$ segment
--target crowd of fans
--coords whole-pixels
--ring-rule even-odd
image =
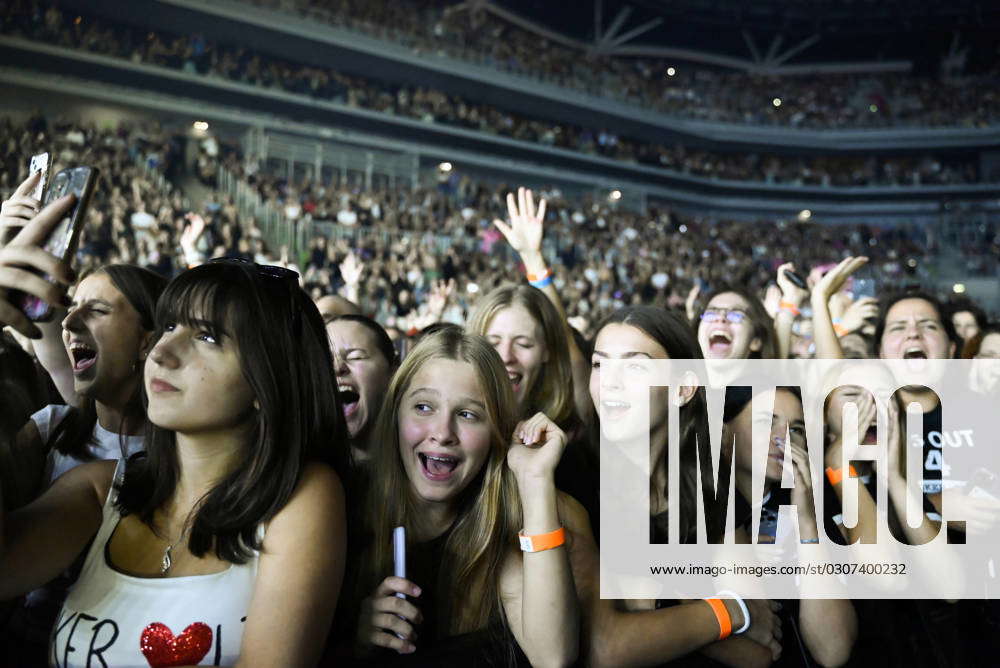
[[[992,557],[1000,538],[1000,465],[990,457],[1000,376],[1000,325],[974,299],[944,304],[933,291],[942,259],[971,279],[973,262],[1000,267],[1000,231],[983,204],[942,201],[937,224],[821,224],[808,215],[741,222],[646,201],[636,210],[631,195],[491,182],[444,163],[398,185],[368,164],[364,173],[244,153],[197,122],[179,132],[151,120],[85,121],[36,113],[0,120],[0,548],[0,665],[246,665],[549,665],[914,666],[991,665],[1000,651],[1000,615]],[[508,118],[507,134],[545,130],[574,144],[588,131],[516,118],[431,91],[394,89],[194,38],[145,33],[18,1],[3,15],[4,31],[135,60],[437,120],[475,113],[484,131]],[[976,176],[969,163],[793,160],[642,149],[604,130],[590,136],[599,153],[720,176],[806,183],[951,182]],[[50,155],[50,179],[63,168],[87,165],[99,173],[76,253],[53,251],[49,241],[80,201],[35,195],[41,176],[27,167],[43,151]],[[354,19],[376,26],[414,6],[350,1]],[[604,596],[610,546],[628,550],[633,574],[617,573],[618,596]],[[704,444],[710,433],[722,443],[717,475]],[[753,367],[781,374],[773,383],[743,375]],[[506,58],[531,50],[515,35]],[[783,364],[794,357],[835,364]],[[553,48],[549,70],[566,56]],[[969,234],[955,233],[967,213]]]
[[[821,264],[832,252],[838,256],[866,253],[886,288],[919,280],[932,251],[919,229],[885,229],[869,226],[825,226],[809,222],[762,220],[750,223],[677,213],[666,206],[653,206],[643,215],[599,197],[570,198],[553,186],[538,193],[547,200],[546,235],[550,260],[558,269],[556,281],[569,313],[592,325],[621,305],[643,302],[672,307],[680,306],[696,284],[704,291],[730,281],[763,293],[779,264],[793,257],[805,265]],[[524,273],[491,221],[504,216],[507,184],[487,184],[462,175],[443,187],[366,191],[335,176],[332,183],[288,183],[285,178],[255,170],[251,180],[265,202],[284,212],[290,202],[314,221],[331,221],[338,230],[357,230],[349,239],[314,236],[303,264],[306,287],[315,295],[346,288],[339,266],[348,252],[356,254],[366,270],[355,291],[364,309],[393,323],[399,317],[406,322],[422,314],[419,308],[437,280],[459,280],[454,321],[459,322],[478,296]],[[246,168],[234,152],[223,164],[238,175]],[[395,238],[360,233],[367,229],[399,231]]]
[[[170,186],[170,180],[182,164],[180,140],[154,122],[122,123],[113,128],[103,128],[59,118],[48,120],[37,113],[23,123],[14,123],[8,118],[0,119],[0,141],[5,148],[3,172],[0,176],[0,187],[8,196],[26,175],[27,157],[44,147],[51,155],[50,175],[54,176],[65,167],[87,165],[98,169],[99,177],[81,247],[84,270],[99,265],[109,256],[151,267],[168,276],[178,267],[173,258],[173,232],[182,222],[174,216],[185,207],[182,194]]]
[[[615,98],[642,108],[699,120],[776,125],[816,129],[909,126],[932,127],[986,127],[1000,119],[1000,71],[956,78],[920,76],[904,73],[813,75],[806,77],[778,77],[700,68],[660,59],[605,56],[571,48],[513,24],[489,12],[447,2],[426,3],[416,1],[249,0],[257,5],[284,11],[402,44],[419,54],[435,54],[465,60],[599,96]],[[773,104],[774,98],[781,99],[780,107]]]
[[[678,145],[658,145],[624,137],[609,129],[576,127],[565,123],[530,118],[424,87],[396,86],[344,74],[329,68],[308,66],[279,59],[249,49],[216,44],[199,35],[181,36],[159,31],[143,31],[83,15],[65,14],[52,5],[43,10],[28,0],[7,4],[2,32],[202,75],[213,76],[383,112],[510,137],[514,139],[663,168],[672,172],[712,178],[782,184],[835,186],[956,184],[993,180],[997,175],[979,173],[977,162],[966,156],[868,157],[827,157],[711,152]]]
[[[995,581],[983,554],[964,551],[966,534],[992,546],[1000,520],[1000,500],[990,492],[996,466],[969,449],[986,438],[1000,378],[1000,331],[972,301],[945,306],[918,286],[922,256],[935,250],[908,231],[773,221],[741,224],[653,209],[642,214],[547,187],[538,193],[456,177],[413,190],[362,189],[352,182],[283,181],[249,157],[203,136],[197,158],[155,124],[101,128],[37,116],[0,125],[7,170],[0,226],[16,233],[0,250],[0,500],[0,665],[37,665],[57,656],[68,666],[200,663],[214,647],[215,663],[235,665],[249,657],[270,665],[397,665],[398,654],[436,665],[661,665],[701,652],[728,665],[983,665],[996,655],[997,605],[972,598]],[[722,593],[710,583],[701,598],[601,598],[599,540],[616,541],[608,518],[634,515],[642,509],[641,545],[694,544],[726,546],[720,563],[753,558],[754,567]],[[74,204],[68,197],[42,207],[23,168],[41,145],[52,150],[53,169],[82,162],[103,170],[78,257],[63,260],[43,251],[43,241]],[[269,255],[252,220],[229,198],[213,191],[195,209],[169,181],[192,168],[209,185],[213,168],[228,170],[294,224],[321,231],[299,257]],[[843,362],[798,387],[757,385],[734,375],[652,388],[652,359],[685,363],[811,358]],[[709,429],[706,393],[724,392],[722,441],[732,468],[718,479],[735,497],[735,522],[667,515],[675,494],[682,509],[698,506],[697,458]],[[846,554],[861,543],[887,566],[919,570],[900,590],[877,578],[847,591],[839,578],[818,579],[806,562],[821,549]],[[960,356],[966,360],[963,431],[946,430],[941,396],[911,374]],[[894,541],[926,551],[924,560],[873,539],[880,528],[874,465],[883,462]],[[806,443],[806,391],[822,401],[822,434]],[[902,455],[922,447],[922,487],[908,484]],[[878,463],[854,458],[859,435],[884,453]],[[44,301],[51,317],[28,321],[24,295]],[[763,499],[754,490],[762,445],[768,450]],[[605,473],[643,476],[608,493]],[[779,510],[788,500],[801,511],[790,534]],[[677,486],[666,482],[673,447],[680,451]],[[636,438],[649,443],[645,468],[631,453]],[[679,410],[679,444],[672,444],[670,405]],[[907,517],[918,493],[924,505],[917,527]],[[795,589],[760,588],[780,573]],[[922,433],[904,429],[912,411],[921,413]],[[855,404],[858,430],[843,417],[844,404]],[[654,595],[691,597],[687,584]],[[969,522],[942,522],[943,505]],[[844,509],[854,501],[858,520],[848,527]],[[844,501],[846,477],[856,478],[852,501]],[[795,487],[782,486],[786,465],[794,470]],[[965,583],[978,566],[982,583]]]
[[[314,232],[304,249],[269,248],[254,218],[242,215],[230,194],[214,191],[202,202],[188,202],[180,190],[154,175],[179,170],[179,139],[152,125],[104,129],[35,117],[21,125],[4,120],[2,140],[8,149],[3,192],[9,194],[25,172],[30,146],[47,139],[59,164],[93,164],[101,170],[103,183],[91,212],[79,255],[84,268],[119,262],[134,263],[170,277],[189,263],[181,240],[193,212],[207,222],[197,250],[204,256],[232,256],[265,263],[282,262],[301,270],[304,285],[312,296],[349,292],[367,312],[406,331],[427,316],[427,301],[437,280],[458,282],[447,319],[461,323],[479,296],[523,274],[523,269],[491,221],[504,216],[507,184],[491,184],[462,176],[416,189],[365,189],[353,180],[288,182],[213,138],[202,139],[194,171],[209,186],[215,185],[215,171],[220,165],[256,189],[264,203],[280,213],[288,224],[309,225]],[[545,251],[557,273],[556,281],[569,313],[584,331],[619,306],[640,302],[672,307],[682,305],[694,285],[706,292],[723,283],[735,282],[763,294],[780,263],[793,257],[805,266],[818,265],[830,257],[867,253],[880,283],[889,288],[926,278],[926,266],[935,251],[919,228],[883,228],[871,226],[829,226],[799,221],[761,220],[751,223],[682,214],[654,204],[642,214],[602,197],[569,197],[553,186],[538,192],[548,202]],[[995,239],[977,252],[1000,257],[1000,246]],[[340,269],[350,255],[351,272]]]

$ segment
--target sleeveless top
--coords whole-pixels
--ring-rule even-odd
[[[104,459],[119,460],[144,449],[144,439],[142,435],[124,437],[125,452],[123,457],[121,439],[118,433],[107,430],[97,422],[93,431],[93,439],[88,447],[96,460]],[[31,415],[31,419],[37,427],[42,443],[48,444],[56,428],[70,410],[70,406],[51,404]],[[49,485],[65,472],[86,461],[64,454],[52,449],[48,454],[46,478]]]
[[[69,589],[76,578],[82,562],[82,555],[67,571],[50,582],[26,594],[11,611],[8,619],[0,632],[0,645],[16,646],[21,653],[14,665],[39,665],[43,660],[50,631]],[[144,449],[144,437],[140,435],[120,437],[118,433],[104,429],[97,421],[92,432],[92,438],[87,447],[96,460],[106,459],[119,460],[127,456]],[[50,404],[30,415],[38,431],[42,443],[48,447],[56,429],[70,411],[68,405]],[[47,489],[56,479],[71,469],[88,461],[64,454],[50,447],[46,456],[43,489]]]
[[[259,558],[258,552],[244,565],[233,565],[219,573],[168,578],[154,578],[130,576],[115,570],[110,564],[108,544],[122,516],[115,506],[118,486],[124,473],[124,463],[119,461],[112,487],[103,508],[102,524],[88,551],[81,574],[62,607],[50,637],[48,659],[50,666],[64,667],[109,666],[124,668],[145,668],[178,665],[232,665],[239,657],[244,626],[254,588]]]

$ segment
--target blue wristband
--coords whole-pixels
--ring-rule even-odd
[[[530,285],[538,289],[542,289],[552,284],[553,282],[553,275],[550,273],[541,279],[536,281],[529,281]]]

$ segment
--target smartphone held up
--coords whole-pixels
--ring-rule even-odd
[[[28,178],[18,187],[9,200],[4,201],[0,215],[0,247],[4,246],[12,241],[26,222],[37,212],[42,201],[48,181],[49,169],[49,155],[47,151],[33,156],[30,161]]]
[[[87,166],[81,166],[62,170],[53,178],[43,203],[43,207],[69,194],[75,195],[74,205],[54,228],[43,245],[43,249],[63,261],[69,263],[75,254],[85,222],[87,209],[97,178],[98,170]],[[30,321],[47,321],[51,316],[53,311],[51,305],[39,298],[25,293],[11,295],[13,303],[17,305]]]
[[[30,195],[34,199],[42,202],[43,198],[49,178],[50,160],[48,151],[32,156],[29,167],[29,176],[39,173],[39,179]]]

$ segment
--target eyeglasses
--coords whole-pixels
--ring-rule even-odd
[[[747,319],[748,315],[745,311],[740,310],[720,309],[706,309],[701,315],[700,320],[706,322],[719,322],[725,320],[733,324],[738,324]]]

